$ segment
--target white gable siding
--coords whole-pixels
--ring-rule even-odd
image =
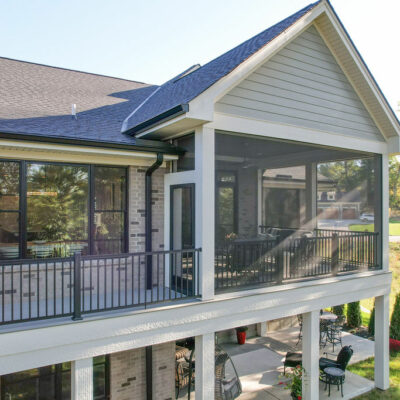
[[[216,105],[215,111],[219,112],[263,120],[273,121],[357,137],[368,138],[383,141],[382,136],[372,119],[321,37],[314,26],[310,28],[279,52],[255,72],[228,93]]]

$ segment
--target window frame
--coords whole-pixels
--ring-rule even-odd
[[[19,164],[19,209],[11,211],[19,214],[19,256],[15,259],[27,259],[27,164],[72,166],[88,168],[88,240],[88,255],[94,255],[94,236],[93,232],[95,208],[95,167],[118,168],[125,170],[125,192],[124,196],[125,206],[123,210],[115,211],[123,214],[123,219],[124,227],[122,236],[123,238],[122,253],[127,253],[129,246],[129,209],[130,171],[129,166],[120,165],[94,164],[59,162],[45,161],[30,159],[23,159],[25,160],[16,159],[0,158],[0,162],[13,162]]]

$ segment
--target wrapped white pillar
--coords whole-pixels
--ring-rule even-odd
[[[87,358],[83,359],[72,361],[71,366],[71,400],[93,400],[93,358]]]
[[[389,388],[389,293],[375,298],[375,386],[381,390],[385,390]]]
[[[215,333],[208,333],[203,335],[197,336],[195,338],[196,371],[195,390],[195,396],[196,400],[205,400],[214,399],[215,385]]]
[[[304,373],[303,380],[302,391],[304,400],[319,400],[319,337],[320,333],[319,328],[319,319],[320,315],[319,310],[309,312],[303,314],[302,362],[303,367],[305,371]]]

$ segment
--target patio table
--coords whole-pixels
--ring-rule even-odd
[[[321,316],[320,314],[320,319],[323,320],[330,321],[334,321],[338,318],[337,315],[334,314],[329,312],[324,312]]]
[[[324,369],[324,372],[326,376],[326,383],[325,390],[328,385],[329,387],[329,392],[328,396],[330,397],[330,385],[332,384],[337,385],[339,391],[339,386],[340,384],[341,391],[341,395],[343,398],[343,384],[345,373],[344,371],[339,368],[333,367],[329,367]]]

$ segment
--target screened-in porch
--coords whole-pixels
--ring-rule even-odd
[[[380,247],[381,233],[381,158],[375,154],[329,148],[229,133],[221,132],[215,134],[215,189],[216,203],[215,226],[215,290],[232,290],[236,288],[280,284],[303,279],[372,270],[381,268]]]

